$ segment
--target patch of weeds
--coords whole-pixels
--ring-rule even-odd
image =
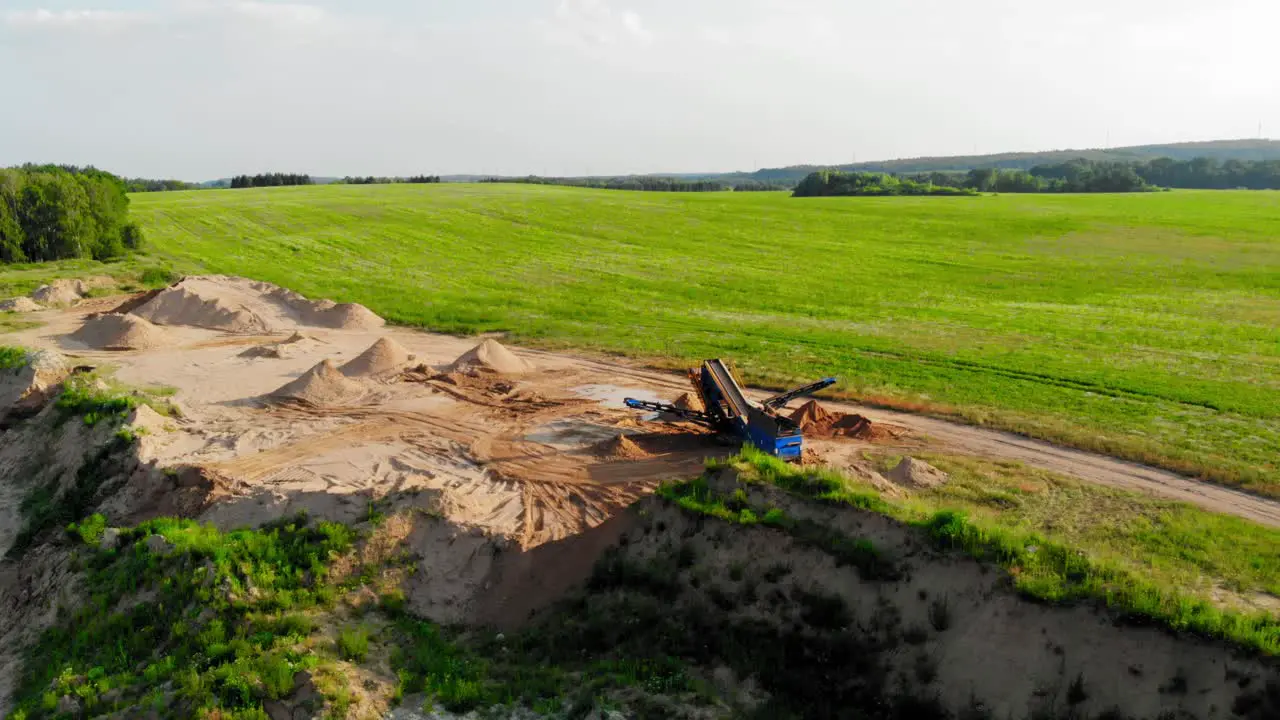
[[[109,387],[98,385],[101,379],[93,373],[71,375],[64,384],[62,392],[56,402],[56,407],[64,417],[81,416],[86,425],[93,426],[100,422],[119,422],[130,412],[140,404],[139,399],[135,396],[120,392]]]
[[[948,597],[944,596],[934,599],[930,604],[928,611],[928,615],[931,626],[938,632],[943,632],[947,630],[951,627],[952,620]]]
[[[1089,696],[1085,688],[1083,673],[1078,673],[1069,685],[1066,698],[1069,705],[1075,706],[1087,701]]]
[[[367,627],[344,628],[338,635],[336,645],[339,656],[345,659],[357,662],[363,662],[367,657],[369,648],[370,632]]]
[[[1160,686],[1159,691],[1167,694],[1184,695],[1188,692],[1188,681],[1184,669],[1179,668],[1174,675],[1168,682]]]
[[[504,702],[511,697],[511,693],[488,680],[485,661],[448,641],[435,624],[405,617],[395,622],[393,635],[398,644],[392,649],[391,666],[399,678],[398,691],[404,695],[426,693],[429,702],[438,703],[455,712],[463,712]]]
[[[139,276],[139,281],[141,285],[151,289],[158,289],[166,287],[180,280],[182,276],[169,268],[155,267],[151,267],[143,270]]]
[[[903,640],[909,644],[914,645],[920,645],[927,641],[928,637],[928,632],[923,626],[917,625],[913,625],[904,631],[903,636]]]
[[[745,568],[743,564],[738,562],[730,563],[728,574],[731,581],[738,582],[743,579],[745,572]]]
[[[834,557],[839,566],[854,566],[863,578],[869,580],[891,580],[899,577],[899,571],[893,563],[882,556],[869,540],[850,537],[824,525],[808,520],[795,520],[777,508],[753,508],[748,506],[748,497],[741,487],[728,496],[722,496],[711,489],[705,477],[683,483],[667,483],[658,490],[660,494],[688,512],[718,518],[734,524],[749,525],[761,524],[785,532],[798,542],[813,547]]]
[[[938,663],[933,657],[926,653],[922,652],[915,657],[914,670],[916,679],[923,684],[927,685],[933,682],[937,678],[938,672]]]
[[[807,591],[797,587],[792,590],[791,596],[800,606],[802,620],[811,627],[827,630],[836,630],[848,627],[852,622],[852,616],[844,599],[838,595],[824,593],[820,591]]]
[[[78,523],[72,523],[67,526],[68,532],[78,538],[87,545],[97,545],[101,538],[107,526],[106,518],[100,514],[95,514]]]
[[[23,525],[7,553],[7,557],[18,557],[28,549],[41,534],[56,526],[63,526],[82,518],[87,514],[100,487],[122,469],[119,464],[121,453],[129,444],[117,437],[96,452],[86,456],[76,474],[75,482],[59,494],[56,479],[46,484],[34,487],[25,495],[19,506],[23,519]]]
[[[792,569],[789,564],[780,562],[772,565],[763,572],[761,577],[767,582],[776,583],[791,573]]]
[[[21,368],[26,366],[28,362],[28,351],[24,348],[16,346],[0,346],[0,370],[11,370]]]
[[[227,533],[188,520],[158,519],[121,532],[118,549],[100,550],[95,545],[105,521],[92,516],[69,527],[88,547],[90,556],[84,586],[91,593],[81,605],[43,633],[29,649],[13,698],[17,715],[32,720],[54,717],[58,697],[69,694],[81,699],[84,712],[92,716],[111,710],[102,698],[108,690],[116,691],[112,705],[136,708],[141,715],[153,703],[179,716],[263,717],[262,701],[290,693],[296,672],[315,666],[315,658],[298,651],[296,644],[315,629],[303,613],[318,603],[322,589],[330,585],[328,564],[352,546],[352,531],[333,523],[309,524],[305,519],[285,520],[260,530],[243,530]],[[163,535],[164,543],[147,542],[152,535]],[[55,703],[45,701],[52,692]]]

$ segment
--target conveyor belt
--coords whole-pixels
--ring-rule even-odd
[[[729,410],[738,418],[746,419],[750,407],[740,388],[723,362],[717,359],[707,361],[706,365],[712,372],[714,381],[721,390],[729,406]]]

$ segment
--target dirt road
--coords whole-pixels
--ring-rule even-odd
[[[991,430],[935,418],[847,403],[823,403],[832,410],[863,415],[876,423],[888,423],[905,427],[915,434],[929,436],[929,449],[951,451],[992,459],[1006,459],[1095,483],[1139,492],[1196,505],[1210,511],[1233,515],[1273,527],[1280,527],[1280,502],[1229,488],[1200,481],[1156,468],[1084,451],[1067,448],[1001,431]],[[633,382],[664,390],[667,394],[687,391],[687,380],[681,375],[592,360],[578,360],[577,364],[594,369],[601,374],[618,377],[617,383]],[[748,394],[757,399],[769,396],[773,392],[753,390]]]

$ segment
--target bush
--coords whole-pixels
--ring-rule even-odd
[[[369,647],[369,631],[365,628],[346,629],[340,632],[337,642],[339,655],[345,659],[360,662],[366,659]]]

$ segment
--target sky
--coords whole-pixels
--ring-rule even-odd
[[[1268,0],[504,0],[0,0],[0,166],[30,161],[89,164],[127,176],[205,180],[268,170],[316,175],[503,174],[567,175],[726,171],[921,156],[1110,146],[1259,136],[1280,136],[1280,58],[1274,50],[1280,3]]]

